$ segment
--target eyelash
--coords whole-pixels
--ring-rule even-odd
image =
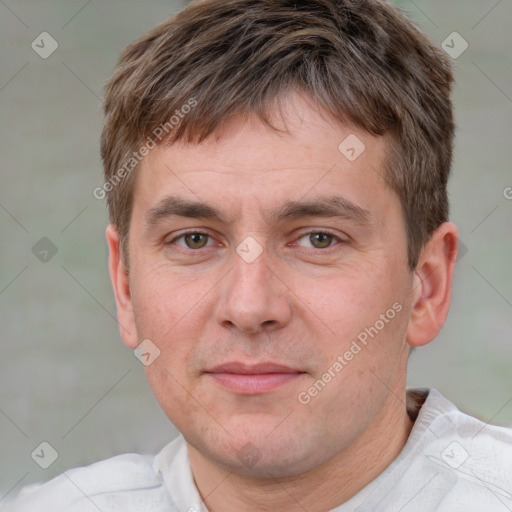
[[[323,234],[328,235],[333,237],[333,241],[335,240],[339,243],[347,242],[341,238],[334,233],[329,230],[311,230],[300,233],[296,240],[299,240],[307,235],[318,234]],[[172,245],[178,240],[188,235],[193,234],[198,234],[206,236],[213,240],[213,237],[207,233],[193,229],[182,233],[164,245]],[[316,252],[321,251],[325,253],[331,252],[331,250],[338,244],[334,244],[326,248],[321,249],[319,248],[304,248]],[[185,247],[177,246],[181,249],[185,251],[197,252],[202,249],[206,249],[208,247],[203,247],[199,249],[183,248]]]

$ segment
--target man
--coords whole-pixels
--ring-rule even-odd
[[[454,124],[449,93],[453,79],[447,57],[395,8],[382,0],[309,0],[209,0],[192,4],[126,49],[107,87],[102,151],[106,183],[94,193],[107,196],[111,223],[106,232],[110,253],[110,268],[122,340],[142,358],[151,387],[163,410],[182,434],[154,457],[129,454],[70,471],[22,496],[6,510],[239,512],[260,511],[453,511],[495,512],[512,510],[512,432],[465,415],[434,389],[405,390],[409,351],[433,341],[447,317],[458,244],[457,228],[448,221],[447,182],[451,161]]]

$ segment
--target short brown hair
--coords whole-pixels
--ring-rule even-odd
[[[158,143],[172,143],[179,140],[199,143],[211,134],[230,116],[255,114],[272,128],[269,114],[283,96],[294,90],[303,92],[340,122],[349,121],[375,135],[389,135],[390,145],[384,172],[384,180],[399,196],[404,213],[408,242],[408,260],[411,270],[416,267],[420,251],[435,229],[448,218],[447,181],[451,164],[454,126],[450,92],[453,80],[449,59],[397,8],[383,0],[209,0],[193,3],[155,28],[125,49],[106,88],[104,129],[101,140],[101,154],[103,162],[110,220],[119,232],[126,264],[135,175],[125,165],[131,159],[134,170],[137,164],[132,155],[164,125],[170,127]],[[182,108],[193,101],[195,106],[184,116]],[[179,123],[171,126],[168,121],[179,113]]]

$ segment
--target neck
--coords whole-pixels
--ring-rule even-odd
[[[407,413],[404,386],[402,400],[398,400],[396,395],[390,393],[386,405],[363,433],[341,452],[336,454],[322,465],[302,474],[287,478],[261,480],[226,471],[205,458],[189,444],[188,449],[191,466],[195,481],[202,498],[210,512],[238,512],[269,511],[294,512],[298,510],[307,510],[311,512],[325,512],[347,501],[377,477],[397,456],[407,440],[413,425]]]

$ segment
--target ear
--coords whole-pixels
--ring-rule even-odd
[[[413,297],[411,313],[407,330],[406,339],[409,345],[416,347],[427,344],[437,336],[446,319],[449,308],[451,297],[453,276],[458,250],[458,230],[453,223],[446,222],[439,226],[421,252],[414,276],[412,293]]]
[[[124,264],[120,248],[120,237],[115,227],[111,223],[106,230],[106,237],[109,250],[109,272],[113,288],[117,310],[117,317],[119,325],[121,338],[126,346],[135,349],[138,345],[135,322],[133,311],[128,272]]]

